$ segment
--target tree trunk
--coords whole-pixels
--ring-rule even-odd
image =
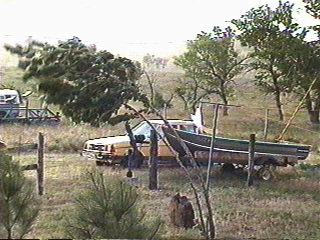
[[[315,111],[309,111],[310,122],[313,124],[317,124],[318,126],[320,123],[320,121],[319,116],[320,118],[319,110]]]
[[[222,82],[220,86],[221,93],[220,95],[224,104],[224,105],[228,105],[228,103],[227,96],[225,92],[225,88],[224,83],[226,82]],[[227,106],[223,106],[223,116],[228,116],[228,108]]]
[[[223,116],[228,116],[228,106],[227,106],[229,102],[228,102],[227,98],[224,94],[222,95],[221,96],[224,106],[223,107]]]
[[[306,104],[309,116],[310,122],[313,124],[320,124],[320,95],[313,105],[312,101],[312,98],[309,92],[306,97]]]
[[[277,90],[276,92],[275,90],[275,95],[276,105],[278,109],[279,116],[279,120],[282,121],[284,120],[284,116],[282,108],[281,97],[281,92]]]
[[[155,102],[154,101],[154,89],[153,82],[149,74],[145,71],[145,74],[147,78],[148,83],[150,90],[150,95],[151,103],[154,107]]]
[[[228,116],[228,106],[223,106],[223,116]],[[228,101],[225,101],[224,104],[227,105],[228,105]]]

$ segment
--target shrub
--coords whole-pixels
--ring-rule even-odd
[[[0,151],[0,238],[21,238],[31,230],[33,224],[37,217],[39,210],[33,185],[28,179],[23,176],[22,168],[18,163],[13,161],[12,157]]]
[[[137,188],[118,178],[114,177],[105,178],[102,172],[93,171],[88,173],[88,184],[86,191],[76,198],[74,215],[69,220],[69,233],[72,238],[90,238],[99,239],[103,238],[120,239],[149,239],[153,238],[159,229],[160,222],[157,218],[152,221],[147,222],[145,212],[138,207],[139,195]]]

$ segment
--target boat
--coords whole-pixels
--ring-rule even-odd
[[[187,154],[178,137],[182,140],[196,159],[202,161],[208,161],[210,150],[212,147],[211,156],[213,162],[220,163],[248,164],[249,145],[251,141],[247,140],[225,138],[219,137],[215,137],[212,143],[212,136],[203,134],[194,133],[167,127],[163,127],[163,131],[166,138],[173,149],[177,152],[180,157],[186,156]],[[275,165],[293,165],[299,161],[297,160],[303,160],[307,158],[310,152],[311,147],[307,145],[268,142],[256,141],[254,145],[255,161],[256,164],[263,164],[267,161]]]

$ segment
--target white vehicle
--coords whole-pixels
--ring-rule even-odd
[[[123,135],[121,136],[117,136],[93,139],[86,141],[83,148],[82,155],[96,160],[97,165],[104,165],[102,164],[110,165],[119,163],[124,164],[128,155],[128,152],[133,148],[130,144],[130,140],[128,135]],[[137,144],[140,152],[144,159],[147,159],[150,155],[150,135],[151,127],[145,120],[134,127],[132,130],[134,136],[139,136],[143,135],[144,140]],[[148,120],[155,128],[159,134],[158,147],[158,160],[170,160],[175,159],[175,157],[171,150],[167,147],[164,141],[163,136],[162,127],[165,123],[161,120]],[[173,127],[177,129],[195,133],[198,132],[198,129],[192,121],[178,120],[167,120]]]
[[[16,122],[29,123],[39,123],[41,122],[56,123],[60,122],[60,117],[59,113],[54,113],[47,108],[29,108],[28,96],[33,93],[30,90],[23,94],[20,94],[19,91],[10,89],[0,89],[0,123]],[[25,105],[22,103],[25,102]]]
[[[20,95],[18,91],[9,89],[0,89],[0,118],[10,117],[11,118],[17,117],[19,114],[19,110],[17,109],[20,105],[22,102],[21,96]]]

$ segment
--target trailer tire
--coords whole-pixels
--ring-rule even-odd
[[[266,166],[262,167],[262,168],[258,170],[258,175],[261,179],[265,181],[269,181],[275,178],[275,176],[273,171],[269,166]]]

